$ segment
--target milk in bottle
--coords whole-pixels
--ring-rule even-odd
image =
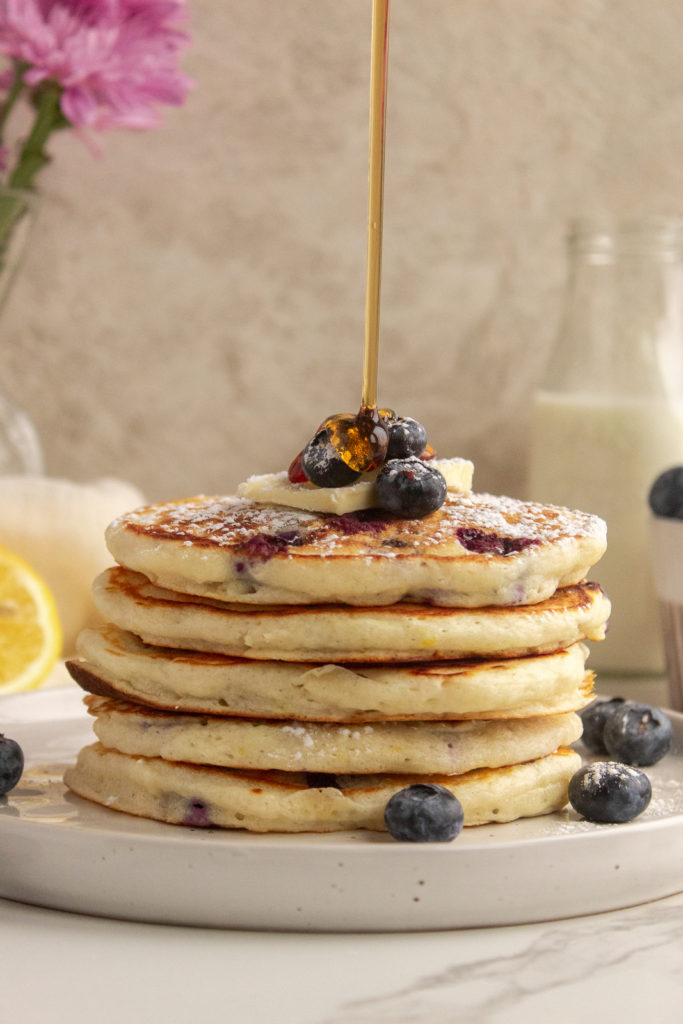
[[[683,223],[665,218],[615,224],[574,223],[569,236],[570,274],[563,325],[544,380],[533,398],[529,498],[581,509],[602,516],[608,524],[608,550],[591,575],[607,591],[613,606],[608,638],[591,652],[591,666],[606,671],[637,673],[661,672],[664,668],[659,617],[652,576],[647,495],[654,478],[664,469],[683,462]]]

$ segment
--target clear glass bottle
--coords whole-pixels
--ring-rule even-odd
[[[579,221],[573,223],[568,239],[570,269],[562,327],[545,378],[533,399],[529,494],[532,499],[581,509],[602,516],[608,524],[608,552],[590,574],[607,591],[613,606],[607,641],[592,648],[591,665],[601,670],[637,674],[660,673],[664,667],[658,608],[653,583],[647,500],[650,485],[661,470],[683,463],[683,221],[663,217],[613,224]]]
[[[25,414],[0,393],[0,476],[23,474],[37,475],[43,473],[44,465],[42,447],[33,424]]]
[[[11,285],[19,269],[34,224],[37,202],[37,196],[30,192],[12,189],[2,186],[0,190],[0,314],[11,290]],[[26,414],[15,405],[4,393],[0,382],[0,475],[29,474],[40,474],[43,470],[43,452],[36,430]]]

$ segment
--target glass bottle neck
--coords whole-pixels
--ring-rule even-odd
[[[627,396],[683,401],[683,221],[655,218],[612,225],[599,222],[575,221],[568,236],[569,275],[563,319],[556,346],[543,387],[546,391],[581,393],[606,397]]]

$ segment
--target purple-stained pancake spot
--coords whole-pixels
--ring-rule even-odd
[[[346,536],[350,536],[360,533],[381,533],[390,521],[385,517],[380,517],[372,510],[361,510],[360,512],[343,514],[339,516],[331,517],[328,521],[329,525]]]
[[[504,537],[494,532],[486,531],[477,528],[463,527],[456,531],[457,539],[466,549],[475,553],[483,554],[508,555],[519,552],[540,543],[538,539],[519,537]]]
[[[266,560],[276,554],[281,553],[291,546],[302,544],[302,538],[298,531],[284,531],[278,534],[259,533],[240,545],[238,551],[248,557]]]

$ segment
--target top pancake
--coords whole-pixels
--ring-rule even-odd
[[[606,549],[606,526],[601,519],[581,512],[483,494],[463,496],[449,495],[443,507],[422,519],[397,519],[375,511],[333,516],[231,497],[201,497],[144,507],[116,519],[107,529],[106,538],[110,552],[120,564],[145,574],[151,581],[171,590],[229,601],[264,604],[338,603],[367,606],[392,604],[404,600],[456,607],[532,604],[549,597],[559,587],[580,582]]]

